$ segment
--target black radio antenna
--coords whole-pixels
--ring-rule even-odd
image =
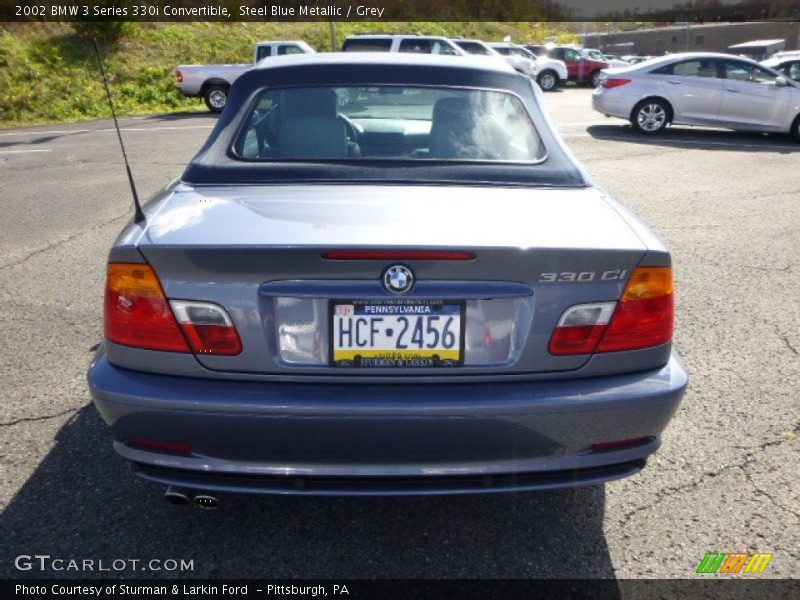
[[[134,203],[134,223],[140,223],[144,222],[146,218],[142,209],[135,185],[118,123],[112,98],[106,73],[96,38],[92,38],[93,45],[100,69],[114,124],[118,138],[122,153]]]

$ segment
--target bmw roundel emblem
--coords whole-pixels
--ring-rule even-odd
[[[395,294],[401,294],[407,292],[413,287],[415,279],[413,272],[407,267],[403,265],[394,265],[389,267],[384,271],[383,278],[383,284],[386,290]]]

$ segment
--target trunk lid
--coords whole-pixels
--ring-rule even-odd
[[[197,355],[197,360],[209,369],[236,373],[311,375],[353,374],[403,376],[409,375],[527,373],[572,370],[583,366],[591,356],[551,356],[547,344],[564,309],[577,303],[618,300],[627,278],[649,248],[616,206],[597,188],[519,188],[436,186],[299,185],[204,187],[179,186],[155,209],[137,246],[156,271],[168,298],[218,303],[228,311],[241,337],[244,351],[233,357]],[[460,313],[464,363],[460,366],[396,367],[330,367],[335,305],[376,301],[394,304],[399,297],[408,303],[441,303]],[[400,253],[402,259],[328,260],[324,254],[335,250],[388,252],[447,250],[471,253],[473,260],[426,260]],[[395,296],[386,292],[381,282],[387,268],[397,263],[410,268],[417,284],[408,294]]]

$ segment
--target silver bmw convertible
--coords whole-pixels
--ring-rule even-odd
[[[491,58],[347,53],[280,57],[237,78],[216,128],[180,178],[146,204],[143,219],[131,220],[110,249],[105,294],[105,338],[87,374],[95,405],[110,428],[116,450],[142,478],[168,486],[169,500],[214,507],[221,492],[380,495],[505,492],[595,484],[637,473],[660,444],[661,437],[684,392],[689,378],[672,347],[674,300],[670,253],[648,227],[594,184],[563,143],[545,112],[538,87],[501,61]]]

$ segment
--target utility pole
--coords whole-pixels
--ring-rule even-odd
[[[336,32],[336,27],[335,22],[331,21],[330,20],[329,25],[331,41],[331,49],[333,52],[337,52],[338,48]]]
[[[686,25],[685,36],[685,51],[687,52],[689,51],[690,41],[689,43],[690,35],[690,23],[687,19]]]
[[[688,13],[686,17],[685,45],[685,51],[688,52],[690,48],[690,27],[692,16],[692,4],[691,0],[689,2],[689,8]]]

